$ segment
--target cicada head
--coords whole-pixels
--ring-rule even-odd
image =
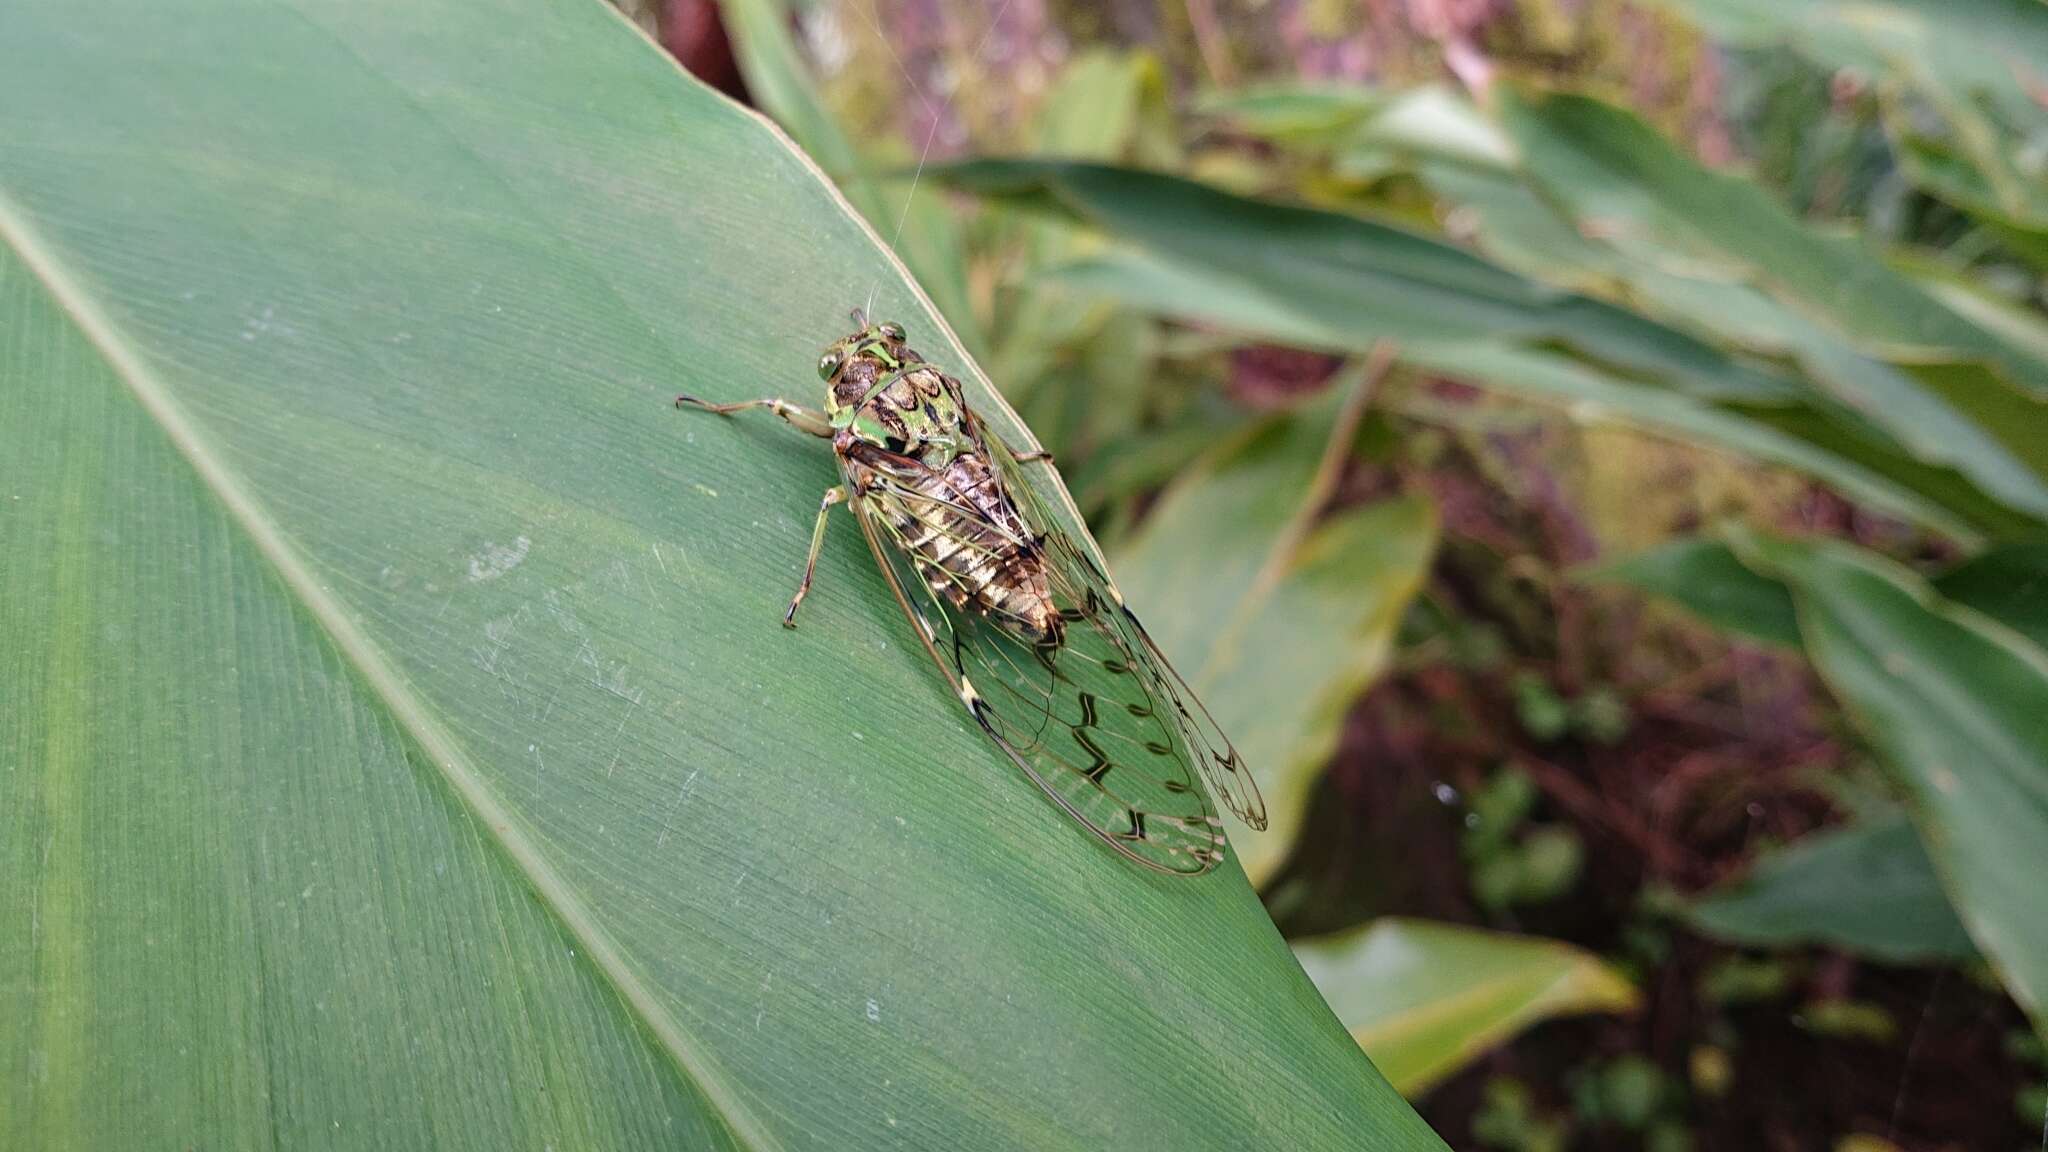
[[[826,407],[828,414],[836,416],[857,406],[878,383],[907,364],[921,362],[922,357],[905,346],[906,330],[895,322],[870,323],[862,311],[854,310],[853,317],[857,330],[827,346],[819,361],[819,376],[827,384]]]

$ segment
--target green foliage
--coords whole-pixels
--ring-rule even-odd
[[[1767,0],[1661,0],[1665,4],[1699,21],[1708,31],[1734,44],[1786,45],[1825,66],[1857,70],[1868,77],[1890,76],[1943,99],[1979,103],[2018,129],[2048,127],[2048,112],[2028,85],[2039,77],[2040,61],[2048,58],[2048,16],[2035,4],[2005,0],[1804,0],[1798,3],[1772,3]]]
[[[1597,958],[1570,945],[1443,924],[1387,918],[1351,932],[1296,942],[1296,955],[1337,1014],[1397,1089],[1413,1094],[1447,1074],[1474,1055],[1541,1020],[1562,1015],[1633,1010],[1639,994],[1624,976]]]
[[[2042,650],[2048,652],[2048,541],[2016,543],[1988,549],[1940,574],[1931,583],[1945,598],[1973,609],[2015,631]]]
[[[923,299],[806,160],[760,122],[698,86],[602,6],[507,2],[389,6],[9,6],[0,27],[0,437],[7,547],[0,550],[0,909],[17,929],[0,936],[0,1145],[12,1147],[1207,1147],[1440,1148],[1320,1004],[1241,876],[1164,883],[1095,850],[971,729],[846,523],[835,524],[801,631],[776,625],[830,461],[769,422],[686,423],[666,403],[680,389],[730,401],[801,382],[869,285],[1008,436],[1026,437]]]
[[[1738,956],[1725,958],[1706,971],[1700,979],[1698,993],[1704,1003],[1717,1006],[1730,1006],[1777,999],[1787,994],[1792,980],[1790,961],[1775,958],[1753,959]]]
[[[2034,389],[2048,388],[2048,367],[1945,308],[1861,241],[1820,232],[1785,212],[1765,191],[1747,180],[1715,173],[1682,155],[1642,120],[1623,110],[1587,96],[1507,92],[1501,96],[1501,121],[1520,149],[1525,173],[1581,227],[1624,255],[1702,265],[1827,321],[1864,347],[1991,358],[2007,365]],[[1953,447],[1954,427],[1920,428],[1937,447]],[[1902,419],[1914,412],[1863,407],[1863,414],[1877,420]]]
[[[1932,859],[1974,940],[1999,968],[2015,997],[2040,1025],[2048,981],[2048,927],[2038,915],[2034,878],[2048,866],[2048,655],[2015,632],[1948,601],[1908,571],[1846,546],[1780,540],[1745,534],[1733,538],[1744,563],[1785,583],[1793,594],[1806,647],[1820,673],[1855,718],[1862,733],[1885,758],[1912,800],[1910,808]]]
[[[980,354],[987,344],[969,301],[966,271],[957,228],[943,206],[910,196],[910,182],[876,175],[883,166],[864,156],[827,110],[803,65],[790,34],[788,7],[779,0],[724,0],[719,6],[752,95],[797,144],[837,182],[843,194],[876,232],[889,238],[895,251],[971,353]]]
[[[1527,773],[1512,767],[1502,767],[1471,795],[1461,850],[1470,870],[1472,892],[1481,905],[1495,911],[1522,904],[1539,904],[1563,894],[1579,880],[1583,859],[1583,846],[1576,832],[1564,825],[1529,822],[1537,797],[1535,784]]]
[[[800,156],[595,13],[507,4],[323,15],[131,12],[0,17],[0,379],[0,459],[24,461],[0,583],[0,648],[22,673],[0,705],[22,771],[0,777],[0,902],[35,930],[0,953],[0,1129],[23,1145],[100,1144],[143,1129],[206,1145],[279,1114],[284,1142],[558,1144],[1073,1146],[1437,1146],[1314,1003],[1242,882],[1166,891],[1090,853],[962,723],[853,540],[836,534],[803,632],[769,629],[826,466],[761,426],[676,426],[659,401],[681,387],[732,400],[796,379],[870,286],[1020,439],[975,357],[1067,467],[1129,593],[1259,771],[1275,816],[1266,836],[1232,829],[1246,873],[1262,884],[1301,849],[1353,705],[1386,669],[1437,552],[1438,513],[1420,496],[1359,498],[1347,476],[1415,466],[1499,416],[1431,393],[1447,380],[1807,477],[1882,518],[1893,554],[1959,558],[1923,572],[1861,550],[1720,527],[1584,573],[1672,600],[1713,626],[1808,656],[1906,800],[1905,814],[1810,835],[1684,911],[1683,923],[1761,948],[1816,943],[1903,962],[1984,955],[2039,1023],[2048,952],[2028,885],[2048,841],[2048,327],[2039,315],[2045,224],[2040,6],[1988,0],[1670,0],[1720,34],[1854,71],[1865,89],[1800,73],[1794,190],[1720,173],[1604,99],[1505,80],[1482,105],[1447,88],[1262,85],[1192,101],[1210,136],[1185,131],[1153,54],[1080,50],[1008,130],[1027,157],[946,164],[927,174],[987,206],[965,227],[939,195],[908,196],[917,148],[843,127],[807,69],[781,0],[722,4],[754,97],[841,187],[837,200]],[[1329,1004],[1399,1088],[1416,1093],[1541,1017],[1634,1004],[1619,970],[1560,943],[1389,919],[1296,947]],[[1685,1084],[1628,1055],[1575,1077],[1576,1119],[1543,1114],[1515,1081],[1492,1081],[1473,1133],[1487,1146],[1545,1152],[1594,1127],[1678,1152]],[[1458,667],[1500,674],[1522,737],[1570,753],[1627,742],[1635,708],[1606,678],[1526,668],[1498,625],[1453,618],[1422,628]],[[1474,794],[1460,845],[1477,903],[1496,914],[1570,893],[1585,864],[1574,827],[1537,821],[1531,778],[1505,767]],[[1323,396],[1256,417],[1219,388],[1252,340],[1399,363],[1385,382],[1354,358]],[[1794,960],[1728,958],[1698,988],[1709,1007],[1792,998]],[[1822,999],[1801,1009],[1812,1031],[1879,1041],[1896,1022],[1866,1003]],[[1624,933],[1631,963],[1661,963],[1676,922],[1647,912]],[[1817,153],[1895,174],[1836,196]],[[467,49],[511,23],[526,33],[486,70]],[[248,50],[211,73],[172,64],[227,42]],[[1228,1041],[1185,1038],[1229,1004]],[[199,972],[204,996],[161,994]]]
[[[1127,593],[1137,603],[1158,605],[1156,636],[1249,759],[1267,801],[1269,824],[1263,835],[1233,828],[1246,873],[1262,883],[1284,861],[1302,827],[1312,791],[1334,749],[1350,706],[1386,665],[1398,623],[1426,573],[1435,545],[1436,518],[1428,503],[1411,498],[1322,514],[1331,485],[1356,433],[1357,403],[1340,408],[1330,404],[1283,417],[1215,451],[1175,480],[1138,534],[1112,558]],[[1366,386],[1360,368],[1334,399]]]
[[[1791,932],[1885,955],[1954,956],[1960,946],[1943,912],[1930,906],[1925,888],[1937,876],[1978,946],[2002,969],[2016,997],[2038,1017],[2044,942],[2034,942],[2025,881],[2048,834],[2048,651],[2039,644],[2043,551],[2032,543],[1992,549],[1932,582],[1846,546],[1777,540],[1730,528],[1725,543],[1696,539],[1606,572],[1664,594],[1732,628],[1782,642],[1798,638],[1874,747],[1887,758],[1907,796],[1932,871],[1899,845],[1897,828],[1875,825],[1812,842],[1761,869],[1749,888],[1710,901],[1697,912],[1707,928],[1754,940]],[[1891,898],[1866,905],[1881,877]]]
[[[1580,573],[1583,580],[1622,583],[1675,602],[1720,629],[1778,646],[1798,648],[1800,640],[1794,603],[1784,585],[1747,568],[1723,542],[1707,537],[1682,537],[1651,550]]]
[[[1876,507],[1956,534],[1970,533],[1970,518],[1927,498],[1921,476],[1900,471],[1882,449],[1858,454],[1779,427],[1793,384],[1671,328],[1582,296],[1561,294],[1426,237],[1352,216],[1241,198],[1165,175],[1060,162],[980,161],[929,174],[1027,211],[1053,211],[1100,227],[1138,248],[1109,250],[1068,266],[1061,280],[1076,289],[1103,293],[1129,306],[1287,343],[1363,351],[1382,339],[1397,340],[1405,364],[1556,405],[1585,422],[1618,422],[1700,442],[1812,473]],[[1835,348],[1837,367],[1898,380],[1889,369]],[[1567,358],[1532,345],[1561,340],[1593,359]],[[1663,387],[1652,386],[1608,365],[1651,374]]]
[[[1354,354],[1391,340],[1412,378],[1447,378],[1555,406],[1577,421],[1626,425],[1810,476],[1868,509],[1911,523],[1966,558],[1928,590],[1914,575],[1840,548],[1787,555],[1748,536],[1687,539],[1587,574],[1672,598],[1708,622],[1780,648],[1805,650],[1909,793],[1921,853],[1895,852],[1897,894],[1913,891],[1915,914],[1881,926],[1841,899],[1800,926],[1810,937],[1893,956],[1951,957],[1968,950],[1927,882],[1932,877],[2029,1009],[2038,1013],[2032,929],[2019,922],[2011,882],[2048,829],[2035,826],[2048,768],[2031,721],[2044,626],[2037,541],[2048,518],[2048,329],[1995,272],[2036,256],[2038,150],[2022,146],[2040,119],[2009,65],[1985,64],[2040,36],[2037,20],[1979,3],[1952,29],[1921,4],[1887,3],[1884,30],[1815,14],[1837,6],[1695,5],[1743,36],[1788,35],[1812,57],[1906,78],[1879,96],[1883,132],[1908,178],[1988,231],[2004,253],[1974,269],[1880,246],[1881,228],[1856,238],[1788,211],[1762,186],[1700,165],[1634,115],[1592,96],[1503,84],[1485,111],[1449,93],[1277,86],[1206,98],[1202,113],[1275,149],[1265,169],[1189,163],[1190,175],[1037,157],[948,164],[935,177],[1005,210],[1085,228],[1103,242],[1040,272],[1064,289],[1131,310],[1261,340]],[[1760,940],[1790,923],[1771,901],[1824,900],[1819,885],[1859,850],[1848,838],[1816,841],[1759,870],[1750,889],[1709,900],[1703,922]],[[1533,898],[1576,869],[1575,846],[1535,833],[1513,838],[1467,836],[1474,891],[1491,908]],[[1631,719],[1625,700],[1596,686],[1567,695],[1531,671],[1511,681],[1514,711],[1533,742],[1621,740]],[[1907,833],[1892,825],[1882,843],[1901,848]],[[1290,195],[1264,195],[1261,170]],[[1874,614],[1856,596],[1891,601]]]
[[[1850,1000],[1822,1000],[1804,1006],[1795,1020],[1809,1031],[1839,1038],[1876,1044],[1887,1044],[1896,1040],[1899,1033],[1897,1022],[1890,1013],[1878,1005]]]
[[[1506,87],[1495,95],[1496,124],[1514,151],[1459,158],[1388,148],[1328,208],[1276,203],[1157,173],[1038,161],[981,161],[949,167],[940,178],[1000,202],[1085,223],[1117,243],[1067,268],[1064,282],[1161,315],[1314,348],[1358,349],[1392,338],[1407,367],[1557,404],[1576,419],[1621,421],[1808,473],[1868,506],[1925,525],[1971,555],[1943,580],[1953,605],[1912,574],[1851,550],[1742,537],[1682,542],[1593,574],[1670,595],[1710,622],[1808,654],[1912,795],[1915,825],[1947,895],[2022,1002],[2038,1014],[2037,957],[2048,952],[2019,914],[2015,877],[2032,872],[2048,775],[2042,715],[2038,534],[2048,513],[2047,361],[2038,317],[1997,304],[1976,285],[1915,273],[1913,261],[1792,216],[1756,184],[1701,167],[1633,115],[1589,96]],[[2008,130],[2025,117],[2000,103],[2011,79],[1971,61],[1923,7],[1891,5],[1912,33],[1859,60],[1888,63],[1902,42],[1928,52],[1910,82],[1948,125],[1940,146],[1894,131],[1909,170],[1958,209],[1980,212],[2023,258],[2033,207]],[[1331,116],[1328,92],[1302,120],[1268,112],[1304,106],[1272,95],[1213,106],[1236,124],[1337,173],[1335,158],[1393,103],[1387,94],[1360,95]],[[1615,709],[1566,699],[1537,677],[1514,681],[1514,703],[1526,732],[1539,743],[1615,729]],[[1470,217],[1485,260],[1444,239],[1383,223],[1394,188],[1419,186]],[[1876,944],[1951,956],[1959,945],[1930,910],[1910,940]],[[1502,902],[1519,890],[1511,869],[1481,854],[1473,876],[1486,901]],[[1966,35],[2037,36],[2033,16],[2003,25],[1980,8]],[[2004,110],[1981,124],[1953,93],[1968,91]],[[1825,56],[1864,34],[1837,37],[1802,22]],[[1846,928],[1811,925],[1839,943]]]
[[[1512,682],[1518,718],[1526,732],[1539,743],[1553,742],[1565,735],[1570,726],[1570,715],[1566,703],[1539,674],[1525,671],[1515,676]]]
[[[1611,1125],[1633,1131],[1648,1129],[1667,1099],[1669,1089],[1662,1071],[1653,1063],[1640,1055],[1628,1054],[1609,1061],[1581,1079],[1576,1099],[1578,1114],[1589,1123]]]
[[[1748,945],[1765,946],[1824,944],[1890,961],[1967,960],[1976,954],[1967,932],[1957,918],[1912,824],[1902,816],[1880,817],[1804,838],[1790,848],[1763,857],[1748,876],[1691,904],[1688,918],[1707,933]]]
[[[1529,177],[1586,231],[1597,231],[1615,250],[1647,260],[1708,266],[1727,284],[1754,288],[1783,303],[1775,333],[1823,391],[1889,435],[1917,459],[1958,469],[1989,495],[2038,519],[2048,512],[2048,477],[2020,462],[1993,433],[1905,374],[1859,353],[1987,358],[2036,395],[2048,393],[2048,365],[1951,311],[1857,240],[1824,234],[1792,218],[1754,184],[1708,171],[1679,154],[1637,118],[1585,96],[1505,97],[1503,120],[1520,145]],[[1805,321],[1818,316],[1855,346]]]
[[[1502,1076],[1487,1081],[1481,1106],[1472,1119],[1473,1136],[1485,1146],[1510,1152],[1562,1152],[1568,1147],[1569,1127],[1562,1118],[1545,1116],[1538,1112],[1525,1084]]]

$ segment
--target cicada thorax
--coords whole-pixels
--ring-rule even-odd
[[[1042,545],[989,456],[993,446],[985,443],[964,402],[958,381],[923,363],[906,349],[902,366],[877,376],[835,444],[857,494],[896,531],[924,580],[957,609],[990,617],[1038,644],[1057,645],[1063,622],[1053,598]]]

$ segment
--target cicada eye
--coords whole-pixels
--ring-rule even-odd
[[[903,342],[907,336],[906,330],[899,324],[892,322],[885,322],[879,326],[879,330],[885,337],[894,342]]]
[[[821,380],[830,381],[840,368],[843,362],[843,355],[838,349],[825,353],[819,363],[818,369]]]

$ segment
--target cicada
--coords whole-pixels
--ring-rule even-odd
[[[1056,519],[1024,475],[1025,465],[1050,460],[1044,452],[1015,450],[968,404],[959,381],[907,346],[905,329],[897,323],[872,323],[856,309],[854,332],[828,346],[817,366],[826,391],[822,411],[775,398],[720,404],[682,395],[676,405],[725,414],[764,408],[802,432],[831,441],[843,481],[823,494],[800,583],[783,619],[790,627],[811,585],[832,507],[849,506],[912,627],[976,723],[1054,803],[1122,856],[1146,867],[1178,876],[1207,873],[1222,860],[1227,840],[1203,781],[1230,810],[1255,829],[1266,825],[1263,799],[1236,751],[1133,614],[1108,575]]]

